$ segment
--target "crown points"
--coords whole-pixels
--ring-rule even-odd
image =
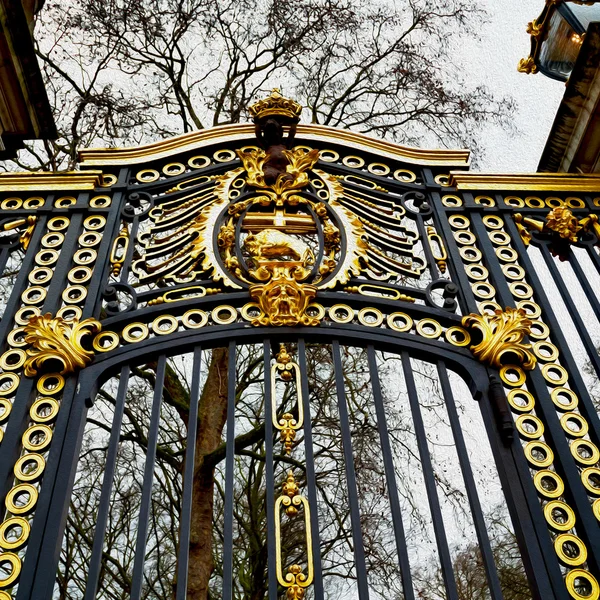
[[[266,120],[268,118],[281,118],[285,121],[295,123],[299,121],[302,108],[300,104],[291,99],[286,98],[282,96],[278,88],[273,88],[271,94],[266,98],[257,102],[249,107],[249,112],[255,123]]]

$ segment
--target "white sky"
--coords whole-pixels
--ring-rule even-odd
[[[544,0],[483,0],[482,4],[490,16],[481,31],[481,40],[464,45],[458,58],[470,72],[475,83],[483,83],[499,95],[511,94],[517,101],[518,107],[515,113],[515,124],[519,130],[516,135],[492,126],[486,127],[482,132],[482,145],[486,151],[477,170],[489,172],[535,172],[546,140],[565,89],[563,82],[552,80],[540,74],[530,75],[518,73],[516,69],[519,59],[529,55],[530,38],[526,31],[527,23],[540,15],[544,5]]]

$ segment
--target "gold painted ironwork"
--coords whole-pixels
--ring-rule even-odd
[[[445,273],[447,268],[447,253],[442,239],[433,226],[427,226],[426,231],[432,255],[442,273]]]
[[[472,314],[463,317],[461,325],[480,331],[482,338],[478,344],[473,345],[469,348],[479,360],[497,368],[504,366],[506,357],[510,357],[513,363],[518,363],[525,369],[530,370],[534,368],[536,363],[536,358],[531,349],[531,345],[523,342],[524,337],[531,332],[531,320],[527,316],[524,310],[507,307],[504,311],[496,310],[493,315],[486,314],[482,315]]]
[[[451,171],[451,184],[459,190],[488,190],[511,191],[545,191],[556,192],[556,190],[581,192],[600,192],[600,175],[591,174],[579,175],[564,173],[493,174],[459,171]]]
[[[59,317],[53,318],[50,312],[44,315],[31,317],[24,329],[25,333],[25,340],[30,346],[27,350],[27,357],[24,367],[25,374],[30,377],[36,376],[46,363],[57,361],[62,365],[60,374],[66,374],[85,367],[93,358],[94,352],[85,348],[83,344],[84,337],[101,331],[101,324],[94,319],[90,318],[80,322],[76,320],[67,321]]]
[[[549,230],[555,233],[560,237],[568,241],[575,243],[577,242],[577,234],[582,228],[578,221],[569,208],[565,207],[556,207],[546,215],[546,220],[545,227]]]
[[[248,111],[255,122],[261,120],[274,116],[284,117],[294,122],[298,122],[302,110],[302,106],[294,100],[283,97],[278,88],[273,88],[272,92],[266,99],[260,100],[248,107]]]
[[[3,227],[3,231],[8,231],[17,230],[24,226],[27,226],[20,232],[19,241],[24,251],[27,250],[37,222],[38,218],[37,216],[30,215],[25,218],[15,220],[5,224]]]
[[[112,275],[116,277],[120,275],[127,254],[129,243],[129,230],[124,224],[118,235],[113,242],[110,257],[111,271]]]
[[[96,187],[100,186],[102,178],[102,171],[78,171],[54,173],[42,172],[43,171],[24,173],[9,172],[0,174],[0,192],[33,191],[85,190],[92,190]]]

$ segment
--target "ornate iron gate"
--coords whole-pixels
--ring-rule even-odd
[[[137,148],[82,151],[80,172],[63,174],[8,174],[0,177],[2,301],[0,492],[7,512],[0,526],[0,598],[379,598],[598,599],[600,484],[596,384],[600,371],[599,179],[567,175],[502,176],[468,173],[468,152],[409,149],[329,127],[297,125],[300,107],[276,92],[250,109],[256,124],[224,126]]]

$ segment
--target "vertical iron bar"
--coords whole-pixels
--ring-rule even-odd
[[[232,600],[233,596],[233,506],[234,502],[235,430],[236,377],[236,342],[229,342],[228,369],[228,394],[227,417],[226,446],[225,502],[224,507],[223,578],[223,600]]]
[[[459,600],[452,565],[452,560],[450,554],[437,492],[434,472],[428,447],[426,433],[420,410],[418,395],[408,352],[402,351],[401,355],[403,371],[407,389],[409,402],[411,408],[419,454],[423,467],[423,473],[429,503],[442,571],[442,575],[449,600]]]
[[[305,341],[299,338],[298,343],[298,363],[300,370],[304,420],[304,441],[306,464],[307,498],[311,509],[310,516],[314,570],[314,600],[323,600],[324,596],[320,547],[320,540],[317,507],[317,491],[312,430],[311,410],[307,372]]]
[[[124,409],[130,373],[129,366],[122,366],[120,374],[120,378],[115,405],[114,413],[109,441],[96,522],[85,592],[84,600],[94,600],[96,596],[101,566],[105,532],[110,508],[110,501],[117,458]]]
[[[358,590],[358,596],[360,600],[368,600],[369,596],[365,554],[363,544],[357,486],[351,440],[351,434],[348,411],[346,400],[343,368],[341,358],[339,341],[335,340],[332,343],[336,388],[342,437],[342,441],[348,490],[348,497],[350,512]]]
[[[591,286],[587,276],[585,273],[575,252],[571,250],[569,253],[569,261],[577,279],[583,287],[584,293],[592,308],[597,319],[600,323],[600,302],[596,291]]]
[[[400,505],[393,458],[382,395],[374,347],[370,344],[367,350],[370,376],[377,419],[377,427],[379,431],[381,447],[394,530],[404,596],[405,600],[411,600],[415,599],[402,515],[402,510]]]
[[[276,563],[275,514],[275,488],[273,454],[273,442],[274,432],[272,416],[273,402],[271,380],[271,345],[269,340],[265,340],[263,348],[264,356],[265,434],[265,462],[266,506],[267,519],[268,593],[268,600],[277,600],[278,590],[276,567]]]
[[[194,475],[196,443],[198,419],[198,405],[200,397],[200,383],[202,350],[197,346],[194,350],[193,360],[189,410],[188,415],[188,427],[186,443],[185,463],[183,477],[183,491],[178,555],[176,600],[186,600],[187,594],[190,536],[190,531],[193,501]]]
[[[163,389],[166,366],[166,355],[161,355],[158,360],[149,432],[148,437],[141,502],[140,508],[131,586],[131,600],[140,600],[142,591],[143,575],[151,502],[152,486],[155,463],[163,393]]]
[[[490,543],[476,486],[455,402],[446,367],[443,361],[438,361],[437,366],[442,392],[446,406],[455,443],[458,457],[476,532],[492,600],[502,600],[503,596]]]

